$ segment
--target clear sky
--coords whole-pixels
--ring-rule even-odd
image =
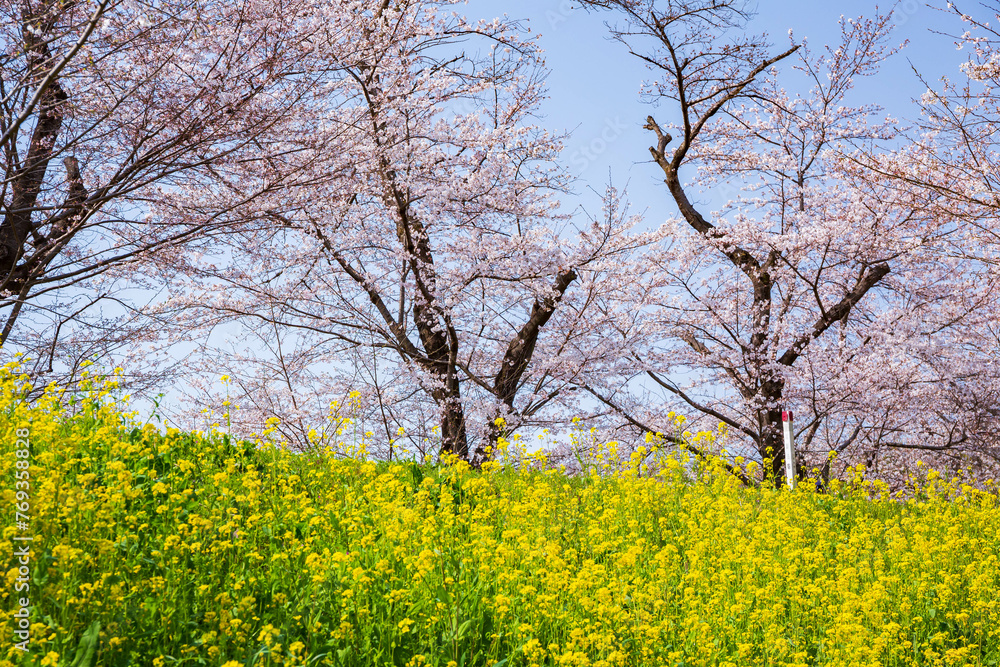
[[[649,161],[650,134],[641,128],[648,114],[657,112],[638,100],[638,88],[648,71],[618,43],[610,41],[604,23],[610,14],[586,13],[569,0],[469,0],[465,13],[471,18],[489,18],[505,14],[512,18],[528,20],[531,31],[542,34],[539,41],[546,53],[550,97],[545,104],[543,124],[550,129],[571,131],[563,158],[578,180],[579,197],[565,203],[570,209],[582,203],[593,209],[597,199],[588,189],[602,191],[610,176],[617,187],[627,184],[634,211],[647,212],[649,224],[655,225],[676,213],[662,186],[662,175]],[[886,65],[877,77],[859,82],[852,103],[876,103],[901,120],[918,113],[910,101],[926,90],[914,74],[911,64],[930,82],[955,71],[966,54],[956,50],[953,39],[932,31],[961,32],[961,22],[952,14],[946,14],[916,0],[902,0],[897,8],[897,26],[892,36],[894,41],[910,43]],[[792,28],[796,38],[806,37],[812,50],[839,41],[839,18],[872,15],[879,5],[870,0],[760,0],[757,17],[750,27],[755,32],[766,31],[778,47],[787,44],[787,31]],[[881,3],[886,10],[892,3]]]

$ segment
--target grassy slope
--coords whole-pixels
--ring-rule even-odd
[[[597,466],[583,478],[508,466],[475,473],[462,464],[438,466],[308,457],[211,436],[132,428],[97,387],[65,409],[51,396],[28,408],[19,399],[18,378],[8,370],[0,378],[0,478],[8,512],[0,554],[8,578],[0,593],[0,664],[119,665],[504,665],[996,665],[1000,656],[1000,512],[994,497],[926,480],[921,500],[892,501],[869,485],[843,485],[829,494],[741,489],[727,475],[707,469],[688,481],[682,463],[662,455],[656,476],[626,466]],[[28,655],[13,647],[16,569],[14,512],[15,428],[31,431],[32,639]]]

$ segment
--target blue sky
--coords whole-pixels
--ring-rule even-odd
[[[599,204],[589,188],[602,192],[610,176],[617,187],[627,184],[634,211],[647,213],[649,223],[654,226],[675,213],[662,186],[662,176],[648,161],[649,133],[641,128],[647,114],[656,112],[638,100],[638,88],[647,70],[619,44],[609,40],[603,21],[610,15],[583,12],[569,0],[469,0],[464,12],[471,18],[490,18],[507,13],[508,17],[528,20],[532,32],[541,33],[540,42],[546,53],[550,99],[543,105],[543,124],[550,129],[572,132],[563,157],[578,180],[579,197],[563,199],[567,209],[583,203],[590,209]],[[965,54],[955,49],[953,40],[931,30],[960,32],[961,24],[954,15],[946,14],[915,0],[904,0],[897,8],[898,23],[892,36],[895,42],[909,41],[909,45],[893,58],[876,77],[858,83],[853,103],[879,103],[891,115],[904,119],[917,113],[910,100],[925,92],[910,66],[916,67],[929,82],[956,71]],[[812,50],[839,40],[839,18],[873,14],[878,5],[873,1],[761,0],[757,18],[750,26],[755,32],[766,31],[778,46],[786,45],[789,28],[797,38],[806,37]],[[881,3],[885,10],[891,3]]]

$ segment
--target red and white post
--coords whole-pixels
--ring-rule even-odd
[[[793,424],[793,416],[791,411],[783,411],[782,413],[785,461],[785,469],[787,485],[789,489],[794,489],[796,477],[796,465]]]

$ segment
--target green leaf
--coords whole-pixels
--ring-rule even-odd
[[[464,637],[471,624],[473,623],[473,619],[469,619],[463,623],[459,627],[456,634],[455,639],[460,640]]]
[[[100,621],[94,621],[83,634],[77,648],[74,659],[69,667],[91,667],[93,662],[99,640],[100,627],[101,627]]]

